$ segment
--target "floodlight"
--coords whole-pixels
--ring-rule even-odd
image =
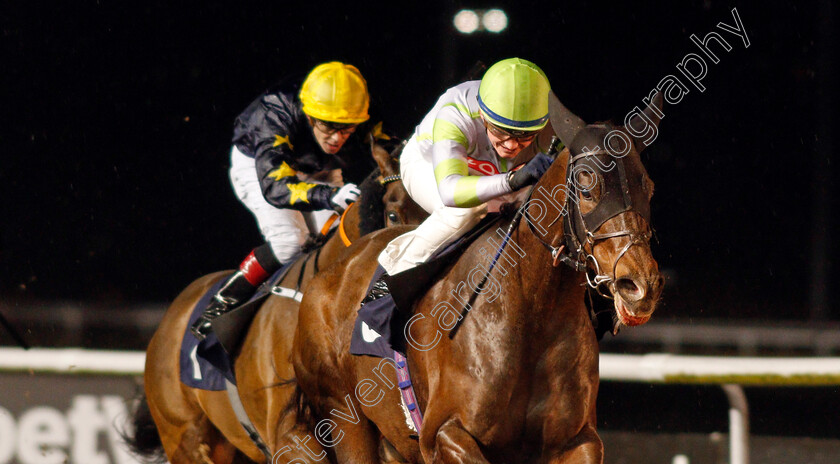
[[[483,26],[488,32],[498,33],[507,28],[508,20],[506,13],[500,9],[490,9],[483,13],[481,20]]]
[[[466,34],[470,34],[478,30],[480,26],[480,19],[478,14],[473,10],[465,9],[458,12],[454,17],[453,23],[456,29],[461,33]]]

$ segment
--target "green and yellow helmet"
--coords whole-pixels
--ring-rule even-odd
[[[478,99],[479,106],[486,120],[493,125],[517,131],[535,131],[543,128],[548,123],[548,96],[550,89],[549,81],[544,72],[532,62],[518,58],[509,58],[496,63],[487,70],[480,83]]]
[[[345,124],[357,124],[369,120],[369,96],[366,82],[357,68],[351,65],[338,62],[331,62],[318,65],[309,74],[303,82],[299,95],[302,102],[302,109],[305,114],[320,120]]]

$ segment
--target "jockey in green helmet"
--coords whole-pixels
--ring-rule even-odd
[[[419,227],[392,240],[377,259],[389,276],[404,271],[424,262],[437,251],[451,243],[476,224],[490,210],[498,209],[501,203],[515,200],[520,189],[535,183],[550,165],[550,158],[546,155],[553,133],[548,121],[548,98],[550,87],[546,74],[534,63],[520,58],[511,58],[497,62],[488,69],[481,80],[465,82],[447,90],[421,122],[403,150],[400,161],[403,182],[411,198],[431,214]],[[380,278],[362,304],[367,304],[390,294],[386,284]]]

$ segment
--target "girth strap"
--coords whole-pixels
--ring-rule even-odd
[[[261,452],[266,456],[266,463],[272,463],[272,454],[268,447],[262,439],[248,416],[240,399],[237,387],[230,380],[225,379],[226,388],[229,400],[236,417],[250,438]]]

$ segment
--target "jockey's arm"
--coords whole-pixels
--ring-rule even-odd
[[[468,173],[467,155],[476,148],[476,140],[480,140],[481,134],[477,133],[473,125],[466,123],[458,108],[446,105],[438,114],[434,122],[432,136],[432,154],[435,177],[439,194],[444,205],[451,207],[473,207],[510,192],[506,173],[486,176],[475,176]]]
[[[279,208],[284,208],[306,211],[328,209],[332,208],[330,200],[333,188],[327,185],[305,182],[298,178],[296,170],[292,168],[294,153],[289,146],[289,141],[278,143],[273,137],[259,144],[255,158],[257,172],[263,195],[267,202]]]

